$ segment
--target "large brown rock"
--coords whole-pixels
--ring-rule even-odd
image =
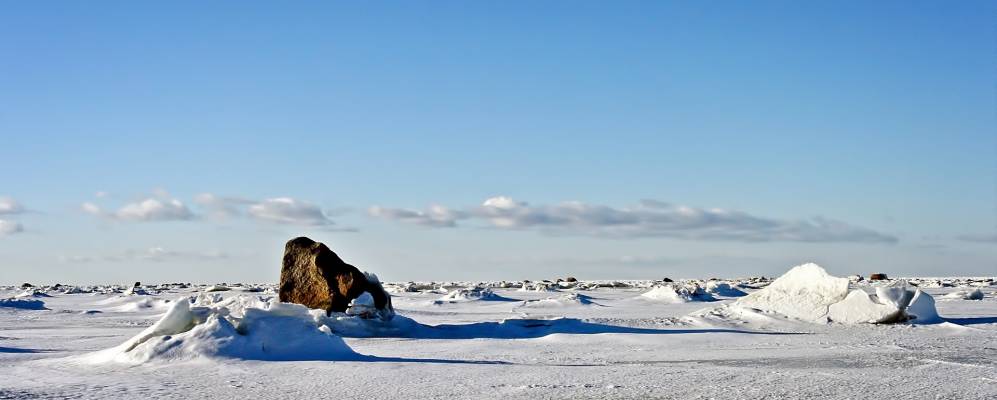
[[[888,279],[887,275],[884,273],[871,273],[869,279],[871,281],[884,280]]]
[[[389,318],[394,314],[390,298],[375,277],[364,273],[354,266],[344,262],[339,256],[322,243],[314,241],[306,237],[299,237],[286,242],[278,294],[280,301],[301,304],[311,308],[326,310],[327,314],[333,312],[345,312],[351,301],[367,291],[373,297],[375,306],[383,318]]]

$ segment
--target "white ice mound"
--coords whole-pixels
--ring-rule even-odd
[[[983,300],[985,294],[978,288],[970,290],[964,290],[952,292],[942,296],[945,299],[977,300]]]
[[[154,361],[166,361],[220,358],[229,358],[259,360],[346,360],[359,358],[341,338],[332,334],[329,328],[319,323],[323,313],[314,313],[302,305],[283,303],[266,303],[266,308],[245,308],[241,317],[236,317],[225,307],[192,307],[186,298],[175,303],[158,322],[119,346],[83,356],[82,361],[93,363],[117,362],[136,364]]]
[[[847,324],[896,322],[903,319],[903,309],[893,304],[882,304],[875,301],[869,294],[864,291],[859,289],[855,289],[850,292],[844,300],[830,305],[828,310],[827,317],[830,321]]]
[[[434,301],[434,304],[454,303],[459,302],[481,300],[490,300],[501,299],[489,288],[475,286],[465,288],[458,288],[451,290],[445,295]]]
[[[558,291],[560,286],[558,284],[551,282],[538,282],[532,283],[524,281],[519,291],[525,291],[548,292],[553,292]]]
[[[834,277],[830,275],[821,267],[816,264],[810,263],[795,267],[764,288],[737,300],[734,304],[738,306],[752,308],[781,314],[798,319],[815,322],[825,322],[829,306],[844,299],[848,294],[849,279]]]
[[[351,301],[346,311],[346,315],[357,316],[364,318],[373,318],[377,316],[378,312],[372,295],[365,291]]]
[[[544,299],[534,300],[527,300],[522,303],[522,307],[533,308],[539,308],[562,307],[579,305],[590,306],[588,305],[603,306],[595,302],[594,302],[590,296],[578,293],[569,293],[556,297],[552,297]]]
[[[912,323],[918,323],[927,324],[943,322],[943,319],[939,316],[936,308],[934,299],[928,294],[917,289],[914,293],[910,302],[905,311]]]
[[[42,298],[53,297],[47,293],[37,290],[25,290],[25,291],[15,296],[15,298]]]
[[[934,301],[931,296],[919,290],[911,291],[903,280],[887,286],[876,287],[876,294],[872,295],[860,289],[849,290],[849,279],[831,276],[818,265],[810,263],[795,267],[766,287],[737,300],[731,306],[778,314],[804,321],[821,323],[832,322],[848,324],[867,323],[890,323],[906,321],[917,323],[930,323],[942,321],[934,307]]]
[[[747,293],[733,286],[727,282],[717,281],[711,280],[706,283],[705,291],[708,293],[719,296],[730,297],[739,297],[747,295]]]
[[[684,285],[664,284],[666,285],[656,286],[641,295],[644,298],[666,303],[683,303],[699,301],[715,301],[716,299],[697,285]]]

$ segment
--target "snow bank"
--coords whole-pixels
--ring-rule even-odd
[[[175,302],[166,314],[155,324],[119,346],[83,356],[80,360],[90,363],[120,362],[134,364],[162,361],[174,361],[198,359],[229,358],[256,360],[343,360],[356,359],[360,356],[351,350],[341,338],[332,334],[329,328],[319,323],[324,316],[323,310],[310,310],[303,306],[295,304],[267,302],[263,304],[265,308],[250,307],[241,310],[241,318],[226,306],[192,307],[190,301],[184,299]]]
[[[849,279],[831,276],[820,266],[811,263],[795,267],[763,289],[743,297],[732,303],[730,307],[755,310],[783,315],[790,318],[811,322],[821,323],[832,322],[848,324],[867,323],[890,323],[908,321],[915,323],[931,323],[941,321],[934,306],[934,301],[931,296],[919,290],[910,290],[905,281],[898,281],[886,286],[875,287],[875,296],[859,289],[849,291]]]
[[[16,298],[10,298],[6,299],[0,299],[0,307],[30,310],[47,310],[43,301],[34,299]]]
[[[661,302],[670,303],[683,303],[699,301],[715,301],[716,299],[710,294],[697,285],[682,285],[667,284],[653,287],[650,291],[641,294],[641,297]]]

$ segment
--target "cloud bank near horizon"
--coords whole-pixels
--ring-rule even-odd
[[[434,205],[423,211],[400,208],[372,207],[367,211],[369,215],[385,220],[431,227],[459,227],[471,224],[506,230],[536,231],[552,235],[579,235],[612,238],[663,238],[752,242],[789,241],[800,242],[896,243],[898,239],[894,236],[870,229],[823,217],[795,220],[785,220],[756,216],[744,212],[717,208],[706,209],[675,205],[657,200],[643,200],[635,206],[621,208],[570,201],[549,205],[533,205],[504,196],[488,198],[479,206],[460,209]]]

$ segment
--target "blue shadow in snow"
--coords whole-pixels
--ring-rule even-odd
[[[0,346],[0,353],[16,354],[35,353],[39,353],[46,352],[46,350],[40,350],[30,349],[18,348],[6,347]]]
[[[523,339],[538,338],[554,334],[604,334],[608,333],[625,334],[647,334],[658,335],[683,334],[728,333],[774,335],[801,334],[782,332],[761,332],[730,329],[656,329],[627,327],[593,323],[571,318],[561,318],[552,320],[530,319],[511,319],[498,322],[483,322],[464,324],[445,324],[432,326],[415,323],[403,329],[383,331],[373,337],[390,337],[420,339]]]
[[[944,318],[944,321],[960,325],[965,325],[988,324],[997,323],[997,317],[976,317],[972,318]]]

